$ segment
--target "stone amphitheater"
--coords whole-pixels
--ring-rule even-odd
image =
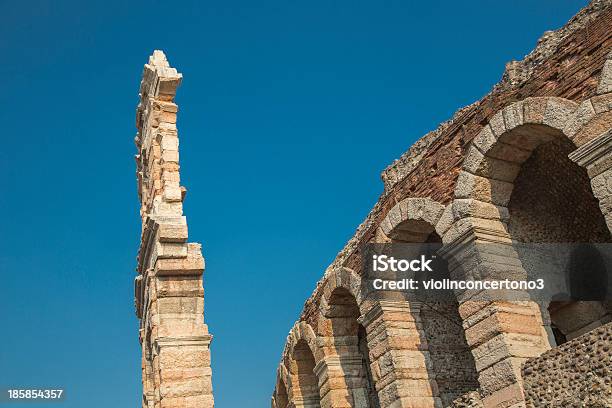
[[[521,61],[508,62],[503,78],[483,99],[458,111],[454,117],[426,135],[383,171],[384,192],[356,233],[324,273],[287,338],[277,372],[272,408],[303,407],[423,408],[444,407],[612,407],[612,304],[608,302],[549,302],[474,301],[459,294],[442,314],[413,299],[372,299],[362,291],[363,253],[367,244],[438,242],[453,279],[473,275],[485,278],[499,267],[514,276],[521,275],[524,259],[513,247],[517,243],[609,243],[612,217],[612,1],[592,1],[561,29],[545,33],[534,50]],[[508,247],[501,255],[484,254],[483,243]]]
[[[485,279],[500,270],[513,276],[522,276],[525,259],[515,247],[518,243],[609,243],[612,220],[612,0],[594,0],[559,30],[545,33],[534,50],[521,61],[508,62],[503,78],[483,99],[458,111],[451,119],[423,137],[381,173],[385,188],[376,205],[320,279],[288,336],[282,352],[271,403],[273,408],[321,407],[346,408],[507,407],[612,407],[612,304],[607,301],[542,302],[474,299],[458,292],[442,313],[409,296],[390,299],[375,299],[363,291],[363,252],[372,243],[438,243],[452,279],[476,276]],[[204,262],[199,244],[187,243],[187,222],[182,210],[185,190],[180,184],[175,94],[182,77],[157,50],[145,66],[137,112],[137,177],[142,219],[142,233],[135,284],[136,312],[140,322],[140,341],[142,348],[143,408],[205,408],[214,406],[211,381],[210,350],[211,335],[202,319],[204,295],[202,284]],[[482,248],[486,242],[504,248],[493,255]]]

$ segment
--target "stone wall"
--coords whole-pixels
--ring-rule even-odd
[[[324,273],[290,333],[279,365],[272,405],[277,408],[305,406],[379,408],[398,407],[521,407],[526,403],[521,374],[522,365],[555,346],[546,307],[532,302],[492,301],[474,303],[458,292],[455,312],[435,313],[420,302],[407,298],[376,300],[361,292],[362,256],[367,244],[399,241],[413,243],[426,242],[434,232],[443,244],[439,254],[449,262],[450,278],[457,279],[466,276],[520,278],[527,275],[516,242],[609,242],[612,217],[612,0],[594,0],[558,31],[547,32],[534,50],[522,61],[508,63],[502,81],[482,99],[465,108],[424,137],[382,173],[385,189],[365,220]],[[355,348],[346,336],[336,336],[329,324],[335,318],[334,295],[340,290],[356,305],[350,321],[365,337],[365,347]],[[320,399],[302,395],[295,360],[306,354],[313,359]],[[606,322],[609,317],[603,309],[600,317],[586,326],[589,330]],[[495,245],[499,252],[490,254],[482,244]],[[379,398],[363,398],[373,386]],[[452,315],[456,325],[442,319],[441,314]],[[362,370],[362,362],[367,361],[371,370]],[[571,328],[571,336],[583,334]],[[569,227],[560,225],[560,220],[571,223]],[[564,320],[559,312],[553,317]]]
[[[528,360],[522,370],[527,406],[532,407],[608,407],[612,406],[612,323],[609,323],[545,353],[539,357]]]

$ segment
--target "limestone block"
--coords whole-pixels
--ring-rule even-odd
[[[568,121],[564,127],[563,131],[571,140],[575,136],[577,132],[595,116],[595,111],[593,106],[590,100],[584,100],[579,106],[572,116],[572,118]]]
[[[523,102],[519,101],[512,104],[508,106],[503,109],[503,114],[506,130],[511,130],[523,124],[524,123],[523,110]]]
[[[168,134],[161,134],[159,138],[160,140],[160,146],[162,151],[170,150],[171,151],[178,151],[179,143],[178,137],[176,135]]]
[[[155,245],[155,254],[158,259],[164,258],[168,259],[173,258],[186,258],[188,249],[187,244],[183,243],[165,242],[157,242]]]
[[[494,137],[498,137],[505,133],[507,129],[506,129],[504,117],[502,109],[493,116],[489,122],[490,130],[492,130]],[[485,134],[485,140],[489,140],[489,136]]]
[[[611,129],[612,119],[612,111],[607,111],[596,115],[582,127],[579,130],[574,136],[572,140],[575,145],[579,147],[607,132]]]
[[[499,137],[498,141],[526,151],[532,151],[540,145],[550,141],[559,135],[555,131],[540,125],[526,124],[524,125],[504,134]]]
[[[399,206],[395,206],[389,211],[388,215],[391,225],[395,227],[403,221]]]
[[[578,106],[574,102],[561,98],[550,97],[546,106],[543,123],[544,124],[556,129],[563,129],[565,125],[572,117]]]
[[[453,224],[455,220],[454,216],[453,205],[449,203],[444,209],[438,221],[435,226],[435,229],[439,236],[443,236]]]
[[[181,188],[178,185],[178,183],[173,183],[173,185],[166,185],[164,188],[164,192],[163,197],[166,202],[181,202],[183,197]]]
[[[186,242],[188,235],[188,229],[186,224],[172,224],[164,223],[159,225],[158,230],[158,238],[160,242]]]
[[[432,225],[436,224],[444,208],[442,205],[428,198],[412,198],[406,200],[406,209],[409,219],[421,219]]]
[[[202,362],[208,361],[210,360],[209,351],[202,347],[176,346],[178,347],[164,347],[159,354],[159,364],[160,370],[170,369],[172,370],[188,368],[186,369],[201,368],[206,369],[206,367],[202,367]]]
[[[477,176],[466,171],[460,173],[455,190],[455,196],[458,198],[472,198],[480,201],[487,202],[500,206],[507,206],[513,188],[513,184],[505,181],[489,179]]]
[[[472,144],[477,148],[483,153],[488,152],[491,147],[497,142],[497,136],[493,132],[492,128],[489,126],[485,126],[478,134],[473,140]],[[505,130],[505,126],[503,129]]]
[[[612,168],[611,168],[598,175],[591,180],[592,189],[594,196],[600,200],[602,200],[612,195]]]
[[[474,199],[456,199],[452,207],[453,217],[454,219],[458,219],[470,217],[478,217],[480,218],[507,221],[509,217],[509,213],[507,207],[499,206],[486,202],[479,201]]]
[[[521,166],[515,163],[488,157],[486,159],[484,156],[478,149],[471,147],[463,164],[463,168],[473,174],[476,174],[480,176],[503,181],[512,182],[521,170]]]
[[[612,92],[612,59],[608,58],[604,64],[598,84],[597,93],[600,94],[608,93]]]
[[[597,114],[603,113],[612,110],[612,93],[606,93],[606,94],[595,96],[589,100],[590,101],[594,110]]]
[[[158,259],[155,265],[155,271],[156,275],[201,275],[204,268],[204,258],[199,254],[189,254],[189,248],[188,251],[188,258],[170,259]]]
[[[192,408],[213,407],[213,399],[212,395],[193,395],[195,396],[177,397],[168,397],[161,400],[160,408]]]
[[[529,97],[524,100],[523,107],[523,111],[524,123],[538,124],[543,123],[547,104],[548,100],[544,97]]]
[[[479,382],[481,386],[481,391],[485,396],[490,395],[507,387],[516,384],[520,381],[520,365],[522,361],[519,359],[507,358],[480,372],[479,373]],[[518,394],[519,398],[522,398],[522,394]]]
[[[503,143],[504,142],[497,141],[486,153],[487,156],[493,158],[503,160],[507,162],[512,162],[520,164],[524,162],[531,155],[531,151],[515,146]]]

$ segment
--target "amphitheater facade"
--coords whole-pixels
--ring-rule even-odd
[[[385,190],[355,234],[325,272],[289,334],[277,372],[272,408],[303,407],[421,408],[448,407],[612,407],[612,309],[609,301],[542,302],[475,299],[457,292],[455,302],[444,304],[444,311],[410,297],[376,299],[363,291],[364,253],[371,243],[438,243],[452,278],[524,276],[525,255],[516,249],[518,243],[609,243],[612,224],[612,13],[611,1],[593,1],[561,29],[545,33],[534,50],[521,61],[508,62],[503,78],[483,99],[458,111],[453,118],[417,141],[410,149],[381,173]]]

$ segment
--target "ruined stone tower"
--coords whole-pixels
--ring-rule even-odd
[[[212,338],[203,319],[204,300],[203,283],[204,262],[200,244],[187,242],[188,234],[186,218],[183,214],[182,205],[186,190],[180,186],[178,140],[176,121],[178,107],[174,102],[176,91],[183,76],[169,65],[163,52],[155,51],[144,68],[136,117],[137,133],[135,141],[138,152],[136,156],[138,190],[141,206],[142,229],[135,286],[135,299],[136,313],[140,321],[139,337],[142,349],[142,381],[143,385],[142,408],[209,408],[214,406],[212,390],[209,346]]]

